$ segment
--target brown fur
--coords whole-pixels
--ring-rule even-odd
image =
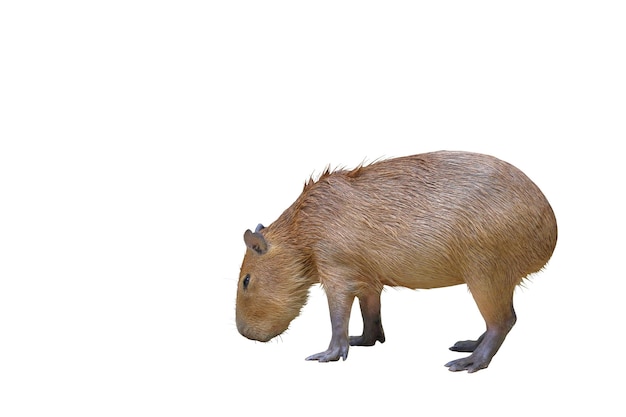
[[[547,263],[556,245],[557,233],[556,219],[548,202],[536,185],[518,169],[494,157],[474,153],[441,151],[380,161],[351,171],[325,171],[317,181],[309,180],[297,200],[271,225],[256,232],[247,231],[245,239],[248,249],[243,261],[237,295],[236,321],[239,331],[248,338],[267,341],[283,332],[305,304],[310,286],[321,282],[328,298],[333,334],[328,350],[307,359],[329,361],[346,358],[349,345],[369,345],[385,340],[380,319],[380,294],[384,286],[400,286],[415,289],[467,284],[487,324],[487,331],[475,341],[457,342],[451,350],[473,352],[470,356],[447,364],[451,370],[466,370],[473,372],[487,366],[516,320],[512,302],[514,288],[528,275],[538,271]],[[359,297],[364,323],[363,336],[349,338],[346,333],[353,297]]]

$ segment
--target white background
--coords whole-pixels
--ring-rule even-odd
[[[626,132],[626,15],[621,1],[456,2],[128,1],[58,2],[4,1],[0,7],[0,416],[153,416],[341,414],[426,415],[622,415],[624,326],[624,167],[621,151]],[[313,286],[310,301],[285,335],[265,345],[240,337],[234,323],[234,303],[245,229],[272,222],[297,197],[305,180],[328,165],[352,167],[361,162],[440,149],[461,149],[493,154],[525,170],[550,199],[559,221],[559,243],[549,266],[515,294],[518,322],[489,368],[472,375],[448,372],[442,364],[464,355],[447,350],[456,340],[477,337],[485,325],[465,287],[425,291],[388,289],[382,299],[387,343],[370,348],[353,348],[347,361],[320,365],[302,359],[327,347],[330,331],[325,295]],[[360,315],[355,308],[350,333],[360,332]]]

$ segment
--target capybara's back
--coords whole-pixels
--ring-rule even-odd
[[[466,283],[470,290],[487,324],[487,331],[475,341],[457,342],[451,350],[474,352],[470,356],[447,364],[451,370],[475,371],[488,365],[516,320],[512,300],[515,286],[527,275],[539,271],[549,259],[556,245],[557,227],[553,211],[539,188],[517,168],[494,157],[475,153],[442,151],[381,161],[349,171],[324,172],[318,180],[307,183],[300,197],[269,227],[246,233],[246,242],[249,249],[244,261],[237,303],[238,327],[248,337],[264,340],[281,332],[295,316],[306,299],[302,289],[316,282],[322,283],[328,296],[334,336],[327,351],[308,357],[313,360],[328,361],[347,357],[348,345],[371,345],[384,339],[380,315],[380,294],[384,285],[414,288],[434,288]],[[353,297],[359,297],[364,321],[363,336],[347,338],[347,325]],[[283,320],[278,326],[279,306],[267,321],[276,323],[272,327],[256,314],[255,319],[244,311],[261,311],[260,302],[270,300],[264,307],[285,304]],[[253,277],[255,270],[258,292],[271,291],[272,297],[251,296],[250,282]]]
[[[500,160],[486,155],[457,152],[436,152],[387,160],[351,171],[325,174],[304,193],[307,197],[300,208],[300,221],[291,225],[293,233],[297,234],[306,245],[319,248],[318,255],[336,258],[324,260],[331,263],[350,259],[352,268],[360,269],[367,284],[399,285],[411,288],[431,288],[459,284],[473,279],[487,282],[505,280],[517,285],[523,277],[540,269],[549,260],[556,243],[556,222],[549,203],[534,183],[518,169]]]

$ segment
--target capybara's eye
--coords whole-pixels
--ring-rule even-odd
[[[248,287],[250,279],[250,274],[246,274],[243,280],[243,287],[244,291]]]

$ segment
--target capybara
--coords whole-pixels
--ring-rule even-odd
[[[286,330],[306,302],[309,288],[317,282],[324,288],[329,305],[332,335],[328,350],[306,358],[323,362],[347,358],[349,346],[370,346],[385,340],[381,319],[380,296],[384,286],[399,286],[414,289],[427,289],[463,284],[467,285],[486,323],[486,330],[476,341],[459,341],[449,349],[461,352],[472,352],[469,356],[447,363],[448,370],[473,372],[487,367],[516,321],[513,300],[514,289],[526,276],[542,269],[552,255],[557,239],[557,224],[552,208],[539,188],[517,168],[492,156],[466,152],[439,151],[378,161],[352,170],[325,170],[317,181],[309,178],[297,200],[270,225],[245,232],[244,239],[247,249],[241,268],[236,299],[236,322],[239,333],[253,340],[268,341]],[[349,316],[355,296],[359,299],[363,322],[363,333],[359,336],[348,337]]]

